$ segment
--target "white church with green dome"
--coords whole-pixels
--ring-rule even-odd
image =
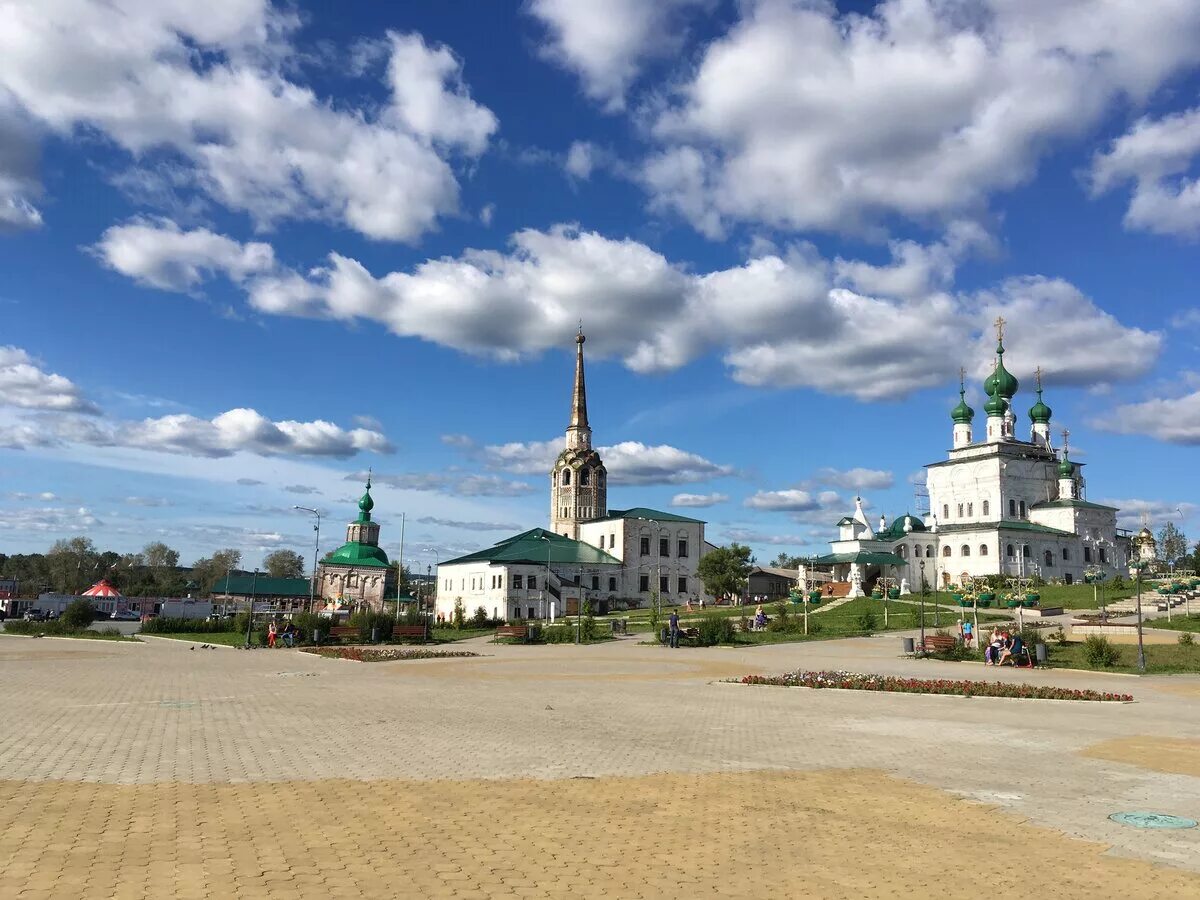
[[[327,610],[350,609],[366,605],[375,610],[382,609],[384,597],[395,597],[398,576],[395,567],[390,564],[387,554],[379,545],[380,526],[372,520],[374,501],[370,494],[371,484],[369,475],[365,491],[358,503],[359,515],[347,527],[346,542],[322,560],[318,572],[319,595],[325,602]]]
[[[1065,429],[1061,451],[1053,446],[1051,431],[1052,409],[1044,402],[1040,367],[1037,371],[1036,400],[1029,409],[1029,440],[1017,438],[1014,405],[1019,383],[1004,365],[1003,319],[998,319],[996,357],[992,373],[985,380],[985,423],[981,434],[975,431],[975,412],[965,401],[965,384],[960,380],[960,401],[952,410],[952,445],[947,459],[926,465],[929,514],[923,518],[905,513],[890,524],[881,516],[877,530],[869,525],[859,500],[854,514],[843,518],[829,554],[814,561],[816,565],[832,569],[835,580],[849,582],[853,596],[868,588],[882,575],[905,581],[912,590],[919,589],[923,578],[928,585],[960,584],[965,577],[988,575],[1033,576],[1070,583],[1082,580],[1086,571],[1102,570],[1111,577],[1126,566],[1130,549],[1128,536],[1117,529],[1117,508],[1088,501],[1082,464],[1070,460]]]

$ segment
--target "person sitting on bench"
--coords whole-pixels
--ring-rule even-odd
[[[1016,667],[1016,658],[1025,653],[1022,639],[1018,634],[1010,637],[1000,655],[998,665],[1003,665],[1006,660],[1013,660],[1012,665]]]

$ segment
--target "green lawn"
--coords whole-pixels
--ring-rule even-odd
[[[470,627],[459,630],[447,627],[433,627],[431,631],[431,636],[434,641],[439,643],[459,641],[479,637],[492,635],[496,629],[492,628],[479,629]]]
[[[1182,612],[1174,611],[1170,622],[1164,617],[1144,621],[1144,627],[1185,632],[1200,633],[1200,613],[1187,616]],[[1193,608],[1200,607],[1200,604],[1195,604]]]
[[[1048,645],[1049,667],[1128,673],[1137,673],[1137,644],[1114,644],[1120,655],[1119,664],[1110,668],[1094,669],[1085,661],[1082,642],[1072,642],[1061,646],[1052,642]],[[1146,674],[1167,674],[1200,673],[1200,645],[1188,647],[1170,644],[1146,644],[1145,651],[1147,665]]]
[[[1127,585],[1121,588],[1115,588],[1108,584],[1102,583],[1094,586],[1086,584],[1064,585],[1047,585],[1034,589],[1041,594],[1041,606],[1046,607],[1062,607],[1068,609],[1097,609],[1102,605],[1133,596],[1136,592],[1136,587]]]
[[[94,631],[83,630],[75,632],[56,634],[47,634],[46,637],[59,637],[88,640],[117,641],[138,642],[138,637],[114,633],[107,634]],[[0,635],[19,637],[26,636],[31,637],[34,635],[24,635],[13,632],[0,631]]]

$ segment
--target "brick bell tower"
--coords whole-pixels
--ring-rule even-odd
[[[578,540],[578,524],[605,516],[607,512],[606,495],[607,472],[599,455],[592,447],[592,435],[587,416],[583,348],[586,339],[581,327],[576,337],[577,353],[570,421],[565,433],[565,446],[555,462],[551,475],[551,504],[550,529],[556,533]]]

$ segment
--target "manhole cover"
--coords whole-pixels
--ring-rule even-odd
[[[1110,820],[1135,827],[1142,828],[1174,829],[1191,828],[1198,826],[1196,820],[1166,814],[1139,812],[1126,812],[1109,815]]]

